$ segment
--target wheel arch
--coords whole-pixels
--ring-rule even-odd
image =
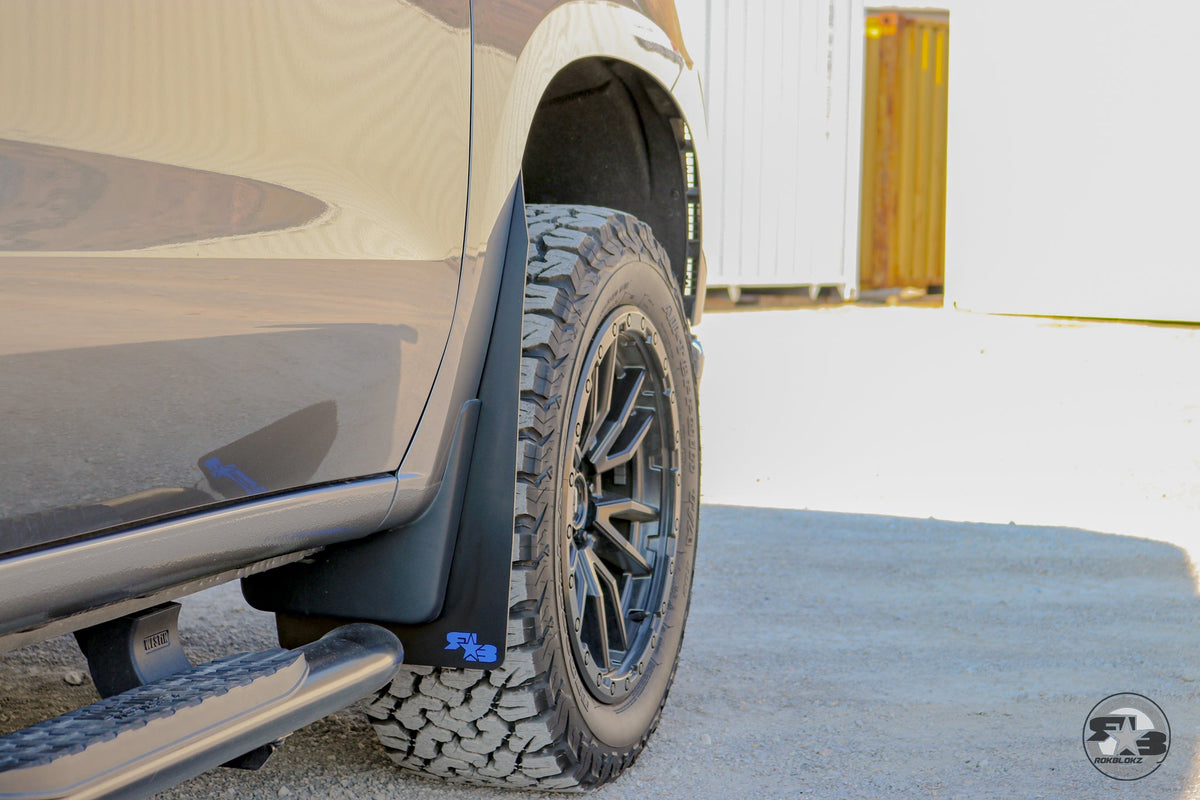
[[[514,178],[522,175],[528,202],[602,205],[630,213],[646,221],[666,248],[692,323],[700,321],[707,271],[702,244],[701,175],[707,147],[707,127],[698,69],[691,61],[673,1],[617,0],[601,3],[590,0],[503,0],[478,6],[472,22],[475,40],[472,127],[472,164],[466,253],[483,243]],[[587,124],[567,120],[567,108]]]
[[[700,181],[695,134],[678,100],[652,74],[629,62],[605,56],[588,56],[568,63],[549,81],[533,114],[522,159],[522,172],[527,203],[599,205],[623,210],[648,223],[667,252],[687,313],[694,323],[699,321],[704,285]]]

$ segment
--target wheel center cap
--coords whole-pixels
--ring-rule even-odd
[[[572,518],[572,525],[578,532],[585,528],[589,522],[589,506],[590,494],[585,480],[582,475],[576,475],[572,487],[572,503],[573,507]]]

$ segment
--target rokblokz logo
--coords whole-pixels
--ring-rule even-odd
[[[1086,719],[1083,734],[1084,749],[1093,766],[1108,777],[1125,781],[1143,778],[1156,770],[1167,756],[1170,744],[1170,728],[1166,715],[1158,705],[1143,695],[1132,693],[1120,693],[1107,697],[1095,706]]]
[[[455,650],[461,648],[463,652],[463,659],[469,662],[492,663],[496,662],[498,657],[498,651],[495,645],[479,643],[477,634],[473,632],[449,632],[447,636],[447,645],[444,650]]]

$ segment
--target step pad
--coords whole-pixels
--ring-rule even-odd
[[[303,653],[276,649],[268,652],[241,654],[218,660],[106,699],[14,733],[0,740],[0,772],[48,764],[60,758],[82,752],[88,747],[113,739],[125,732],[144,727],[153,721],[172,716],[179,710],[195,706],[263,678],[273,675],[303,659]]]
[[[355,702],[386,684],[402,661],[402,649],[393,635],[374,625],[348,625],[299,650],[275,650],[233,656],[178,673],[0,738],[0,798],[130,797],[147,795],[229,760]]]

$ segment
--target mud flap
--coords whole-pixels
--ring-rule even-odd
[[[504,659],[513,540],[513,497],[515,489],[521,346],[527,243],[523,195],[519,183],[512,195],[497,302],[477,397],[464,406],[441,490],[430,509],[415,523],[319,554],[309,563],[297,564],[243,580],[243,592],[253,607],[276,612],[281,644],[291,648],[309,642],[349,621],[366,620],[389,629],[403,641],[408,665],[487,668],[499,666]]]

